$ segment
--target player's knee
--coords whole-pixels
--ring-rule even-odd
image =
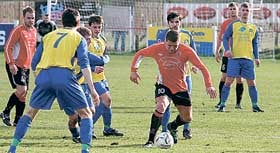
[[[107,97],[104,101],[103,103],[104,103],[107,108],[111,108],[112,104],[112,100],[111,97]]]
[[[156,112],[162,116],[163,116],[164,113],[167,107],[166,105],[162,104],[157,104],[155,112]]]
[[[92,118],[92,114],[91,110],[87,107],[88,108],[84,108],[77,110],[77,111],[79,115],[82,119],[85,118]]]
[[[15,94],[21,102],[25,102],[26,101],[27,91],[28,90],[17,90],[15,93]]]
[[[185,122],[191,122],[192,120],[192,116],[186,115],[182,116],[181,115],[181,119]]]
[[[75,128],[77,124],[78,120],[78,116],[76,115],[71,115],[70,117],[69,115],[68,127],[71,128]]]
[[[163,113],[161,113],[156,110],[155,110],[154,114],[155,116],[160,118],[163,117]]]

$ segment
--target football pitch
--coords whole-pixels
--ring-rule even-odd
[[[214,107],[218,100],[211,100],[206,93],[201,73],[196,74],[192,74],[193,84],[192,98],[193,100],[193,121],[191,125],[193,138],[189,140],[184,140],[182,134],[182,127],[178,128],[179,141],[171,149],[147,148],[141,147],[147,140],[151,115],[154,110],[154,85],[157,72],[157,68],[155,62],[149,58],[144,59],[139,70],[142,80],[138,86],[130,82],[129,78],[132,55],[111,55],[111,62],[106,65],[105,70],[113,101],[113,116],[112,127],[117,129],[125,134],[124,137],[106,137],[102,135],[103,125],[102,117],[95,126],[95,132],[97,136],[97,140],[93,140],[92,145],[91,152],[96,153],[160,153],[165,152],[186,153],[259,153],[280,152],[280,101],[280,70],[280,61],[268,60],[261,60],[261,66],[256,68],[257,80],[257,86],[259,94],[259,101],[260,107],[264,109],[265,113],[252,113],[251,104],[246,84],[242,101],[242,109],[235,110],[235,84],[231,89],[231,93],[227,103],[226,112],[221,113],[216,111]],[[76,144],[72,142],[70,133],[67,127],[67,117],[64,112],[60,110],[57,103],[54,103],[51,111],[41,111],[32,123],[32,125],[23,141],[18,147],[18,153],[76,153],[80,152],[80,144]],[[12,91],[8,81],[4,66],[4,59],[3,52],[0,52],[0,110],[2,112]],[[15,127],[6,127],[0,119],[0,153],[4,153],[8,148],[13,136]],[[202,57],[202,60],[206,65],[211,73],[214,86],[217,90],[220,76],[220,64],[216,63],[214,57]],[[34,85],[34,76],[31,74],[29,97]],[[172,112],[171,116],[172,120],[176,117],[177,112],[172,104]],[[12,122],[14,117],[14,108],[12,112]],[[110,145],[113,143],[118,145]]]

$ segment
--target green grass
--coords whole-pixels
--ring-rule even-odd
[[[141,146],[147,139],[151,114],[154,109],[154,83],[157,72],[157,68],[154,62],[150,58],[144,59],[139,70],[142,80],[139,86],[132,84],[129,80],[131,55],[111,55],[111,61],[106,67],[106,74],[110,87],[113,100],[113,127],[118,129],[126,134],[123,138],[111,137],[103,137],[102,132],[103,127],[101,118],[95,127],[98,139],[93,141],[91,152],[106,153],[139,153],[150,152],[154,153],[171,152],[177,153],[181,152],[200,153],[246,153],[248,152],[253,153],[260,152],[264,153],[273,152],[280,152],[280,112],[279,96],[280,94],[280,85],[279,81],[280,75],[279,68],[280,64],[279,61],[267,60],[263,60],[260,67],[256,69],[257,77],[257,85],[259,93],[259,103],[266,113],[252,113],[250,101],[246,86],[242,102],[243,110],[234,110],[235,98],[235,87],[232,88],[227,108],[227,112],[223,113],[216,113],[214,106],[218,100],[210,100],[206,94],[201,74],[192,74],[193,82],[193,121],[191,125],[194,137],[190,140],[183,140],[181,126],[179,129],[179,142],[170,149],[164,150],[157,148],[146,149]],[[18,148],[18,153],[76,153],[80,152],[80,145],[72,142],[67,127],[67,116],[60,110],[55,102],[51,111],[42,111],[33,122],[32,126],[25,138]],[[0,110],[3,110],[12,91],[6,77],[4,66],[3,52],[0,55],[0,77]],[[0,153],[7,151],[13,135],[14,127],[6,127],[0,122]],[[203,57],[202,59],[206,64],[212,75],[214,86],[218,87],[220,72],[220,65],[215,62],[214,58],[207,58]],[[172,113],[172,119],[176,116],[177,112],[173,106]],[[118,142],[120,145],[109,145],[113,142]],[[31,81],[31,91],[33,87],[33,75]]]

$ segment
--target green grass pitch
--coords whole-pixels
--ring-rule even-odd
[[[131,55],[112,55],[110,63],[105,67],[113,101],[113,118],[112,127],[124,132],[125,136],[121,138],[115,137],[104,137],[102,134],[103,125],[101,117],[97,123],[95,128],[98,139],[92,142],[91,152],[95,153],[160,153],[164,152],[185,153],[253,153],[260,152],[264,153],[273,152],[280,152],[280,103],[280,80],[279,61],[267,60],[263,60],[260,67],[256,68],[257,78],[257,86],[259,93],[259,105],[266,111],[263,113],[252,113],[251,104],[248,94],[247,86],[245,86],[244,94],[242,102],[243,110],[234,110],[235,100],[235,85],[233,85],[225,113],[220,113],[216,112],[214,106],[218,100],[210,100],[206,94],[201,74],[193,74],[193,89],[192,93],[193,101],[193,121],[191,125],[194,137],[190,140],[184,140],[182,136],[182,127],[179,128],[179,142],[170,149],[166,150],[155,148],[143,148],[142,146],[147,140],[151,114],[154,109],[154,85],[157,68],[154,61],[148,58],[144,59],[139,70],[142,80],[139,86],[135,85],[129,81]],[[76,153],[80,152],[80,145],[72,142],[67,126],[67,116],[60,110],[55,102],[51,111],[41,111],[35,119],[25,138],[18,148],[18,153]],[[2,51],[0,54],[0,76],[0,111],[3,110],[12,91],[8,82],[4,66],[4,59]],[[0,153],[6,152],[8,148],[14,133],[14,127],[5,127],[0,120]],[[218,88],[220,73],[220,64],[216,64],[214,57],[204,57],[201,59],[205,62],[211,73],[214,86]],[[31,74],[30,93],[34,86],[34,78]],[[172,105],[172,119],[178,114]],[[118,143],[118,145],[109,145],[114,142]],[[14,109],[12,112],[12,120],[14,115]]]

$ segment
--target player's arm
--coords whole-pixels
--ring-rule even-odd
[[[131,81],[137,84],[139,84],[139,82],[141,79],[141,78],[138,72],[138,68],[140,67],[140,64],[143,58],[145,57],[152,56],[153,52],[153,46],[152,46],[145,48],[138,51],[133,58],[131,66],[131,70],[130,79]]]
[[[20,37],[20,32],[18,27],[14,29],[13,29],[6,43],[4,51],[4,54],[6,62],[9,66],[9,68],[12,74],[14,75],[17,73],[17,69],[18,71],[16,64],[15,66],[15,61],[13,57],[13,51],[16,43],[19,41]]]
[[[221,26],[220,25],[220,30],[218,35],[217,44],[216,50],[215,53],[215,57],[217,62],[219,63],[220,61],[220,50],[222,42],[224,30],[223,27],[223,22]]]
[[[216,97],[216,93],[215,89],[212,84],[212,81],[211,76],[207,68],[200,59],[193,49],[189,48],[190,49],[193,51],[188,54],[190,62],[194,65],[202,72],[205,86],[206,88],[207,93],[209,94],[210,98],[214,98]]]
[[[99,105],[100,99],[99,101],[99,96],[96,91],[93,85],[93,82],[90,67],[88,56],[87,46],[86,41],[83,37],[82,40],[80,44],[77,49],[77,54],[78,64],[80,67],[86,81],[88,85],[91,92],[92,98],[96,105]]]
[[[31,67],[32,71],[35,71],[36,69],[37,64],[40,62],[43,51],[43,43],[44,42],[40,43],[36,50],[36,52],[35,52],[31,62]]]
[[[259,56],[259,42],[260,44],[259,39],[259,35],[258,31],[256,31],[255,36],[252,42],[253,48],[253,54],[255,59],[255,63],[258,67],[260,63]]]
[[[233,23],[231,23],[226,29],[223,35],[223,44],[225,51],[225,56],[228,57],[232,57],[232,54],[230,50],[229,41],[231,40],[233,31]]]

